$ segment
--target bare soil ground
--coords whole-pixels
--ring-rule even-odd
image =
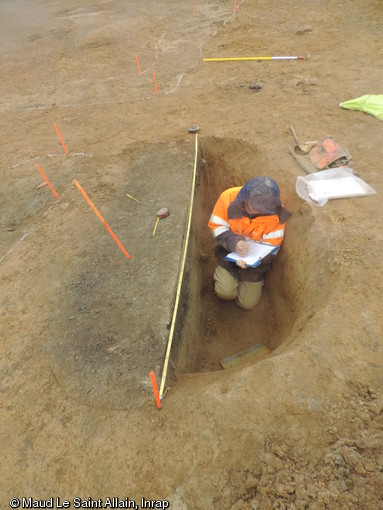
[[[112,497],[135,500],[140,509],[141,498],[167,500],[173,509],[383,509],[383,454],[382,215],[380,203],[383,186],[381,155],[382,123],[366,113],[341,110],[339,103],[361,95],[382,93],[383,5],[379,0],[236,1],[219,1],[192,2],[58,0],[2,0],[0,7],[0,137],[2,153],[0,172],[1,370],[1,508],[8,508],[11,497],[53,498],[83,498],[83,508],[98,508],[92,501]],[[206,223],[220,191],[257,175],[270,175],[279,182],[285,203],[292,212],[283,248],[267,280],[260,306],[250,313],[216,299],[213,292],[214,248]],[[374,196],[330,201],[320,209],[300,200],[295,191],[296,177],[303,174],[287,150],[293,141],[287,126],[293,125],[302,141],[332,136],[352,153],[357,173],[378,192]],[[163,410],[156,411],[148,371],[161,375],[173,309],[192,182],[195,140],[187,128],[200,125],[198,175],[189,252]],[[272,354],[259,362],[224,371],[218,361],[258,342],[268,344]],[[304,55],[304,61],[207,63],[202,57]],[[76,178],[131,256],[125,257],[73,183]],[[58,201],[48,186],[36,188],[43,180],[35,165],[39,164],[59,195]],[[160,221],[152,237],[158,208],[169,207],[170,217]],[[65,153],[54,128],[56,122],[70,155]],[[249,88],[252,83],[262,83],[260,90]]]

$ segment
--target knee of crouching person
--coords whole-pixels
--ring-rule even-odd
[[[214,289],[215,291],[216,296],[223,300],[227,301],[234,300],[237,296],[237,292],[235,291],[229,291],[222,289],[222,287],[221,286],[216,284]]]
[[[242,310],[246,311],[250,311],[254,309],[255,309],[259,302],[259,299],[257,302],[253,303],[244,303],[237,299],[236,298],[236,303]]]

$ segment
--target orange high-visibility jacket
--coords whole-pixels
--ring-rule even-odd
[[[280,247],[284,239],[285,223],[281,223],[277,214],[272,215],[258,216],[252,219],[243,215],[241,218],[228,219],[228,207],[235,199],[240,191],[241,187],[234,187],[223,192],[216,203],[210,218],[208,225],[211,230],[214,237],[215,238],[226,232],[231,232],[248,240],[266,242]]]

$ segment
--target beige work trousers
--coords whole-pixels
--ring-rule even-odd
[[[224,300],[231,300],[235,299],[238,305],[245,310],[251,310],[258,304],[261,298],[263,285],[264,281],[254,282],[238,281],[230,272],[219,266],[217,266],[214,273],[215,287],[215,292],[218,297]]]

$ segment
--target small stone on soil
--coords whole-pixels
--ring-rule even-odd
[[[254,90],[261,90],[263,88],[263,84],[260,82],[254,82],[256,83],[252,83],[249,85],[249,89]]]

